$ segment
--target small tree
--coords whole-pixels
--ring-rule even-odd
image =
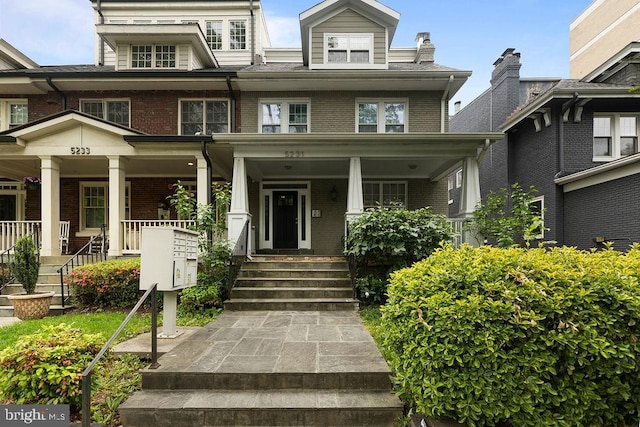
[[[15,245],[13,257],[10,263],[10,269],[17,282],[22,284],[26,294],[33,294],[35,290],[40,268],[39,251],[34,242],[32,235],[28,234],[20,238]]]

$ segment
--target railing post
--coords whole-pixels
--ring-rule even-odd
[[[83,376],[82,381],[82,427],[90,427],[91,421],[91,371],[87,375]]]
[[[59,270],[60,275],[61,293],[61,303],[63,310],[65,306],[64,287],[64,276],[63,269],[62,266]]]
[[[156,284],[152,293],[151,296],[152,307],[151,308],[152,312],[151,339],[152,354],[151,355],[151,362],[150,369],[157,369],[159,366],[158,362],[157,343],[157,316],[158,312],[157,301],[157,284]]]

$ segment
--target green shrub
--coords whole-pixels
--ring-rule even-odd
[[[433,417],[450,417],[470,425],[557,426],[608,426],[638,423],[640,392],[640,248],[634,247],[626,254],[610,250],[593,253],[564,248],[526,250],[463,246],[459,251],[447,246],[410,268],[393,273],[388,292],[388,304],[382,308],[385,351],[394,370],[399,391],[418,411]]]
[[[13,275],[9,267],[4,265],[0,265],[0,289],[8,284],[10,284],[14,280]]]
[[[365,304],[376,304],[378,305],[386,301],[387,281],[373,275],[369,275],[365,277],[360,277],[355,279],[355,286],[358,299]]]
[[[67,277],[68,284],[73,287],[75,298],[81,306],[90,306],[122,308],[132,308],[137,302],[141,295],[139,290],[140,262],[139,258],[112,260],[77,267]]]
[[[29,234],[20,238],[16,243],[10,263],[10,270],[16,280],[21,283],[24,289],[27,294],[34,294],[39,273],[40,264],[39,255],[39,251],[33,240],[33,236]]]
[[[63,323],[56,326],[44,326],[38,333],[23,336],[12,346],[0,351],[0,397],[3,402],[14,404],[69,404],[76,410],[81,406],[81,377],[83,371],[100,349],[104,339],[101,334],[81,334],[81,331]]]

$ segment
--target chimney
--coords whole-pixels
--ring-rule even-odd
[[[416,38],[417,46],[417,52],[415,62],[419,64],[424,63],[433,63],[435,55],[435,46],[431,43],[430,38],[430,32],[422,32],[417,34]]]
[[[456,101],[454,104],[454,114],[457,114],[461,109],[461,101]]]
[[[499,129],[500,124],[504,122],[509,115],[520,105],[520,70],[521,66],[520,57],[520,53],[515,52],[515,49],[510,48],[505,50],[501,56],[494,63],[494,69],[491,76],[491,92],[492,106],[490,130]]]
[[[493,84],[498,82],[502,77],[515,77],[519,79],[519,71],[521,66],[520,59],[520,52],[515,52],[515,48],[508,48],[503,53],[493,64],[494,68],[491,80]]]

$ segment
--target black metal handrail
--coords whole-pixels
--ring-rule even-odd
[[[157,301],[157,282],[148,289],[111,337],[105,344],[92,361],[82,373],[82,427],[90,427],[91,423],[91,380],[92,372],[96,365],[122,331],[151,293],[151,312],[152,316],[151,323],[151,360],[150,369],[156,369],[159,367],[157,350],[157,316],[158,312]]]
[[[229,262],[229,276],[228,285],[226,293],[223,297],[223,299],[227,299],[230,295],[232,289],[236,278],[243,263],[247,258],[248,253],[249,235],[249,219],[245,223],[233,249]]]
[[[90,264],[106,260],[106,225],[103,224],[100,233],[91,237],[88,243],[86,244],[79,250],[65,263],[56,270],[60,277],[61,299],[63,308],[65,307],[65,303],[71,298],[71,294],[69,288],[66,297],[64,289],[65,285],[65,276],[76,267],[87,264]],[[99,241],[101,249],[98,253],[91,250]]]

